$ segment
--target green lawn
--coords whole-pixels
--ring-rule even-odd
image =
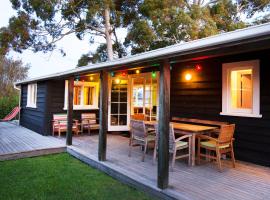
[[[67,154],[60,154],[40,157],[0,162],[0,199],[6,200],[11,199],[28,199],[26,200],[35,199],[58,199],[62,200],[67,199],[84,199],[95,200],[99,199],[136,200],[151,199],[148,195],[121,183],[107,175],[97,170],[92,168]]]

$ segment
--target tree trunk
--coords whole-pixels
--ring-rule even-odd
[[[112,38],[111,39],[112,34],[110,20],[110,9],[108,5],[107,4],[104,12],[105,26],[105,33],[107,48],[108,60],[113,60],[113,53]]]

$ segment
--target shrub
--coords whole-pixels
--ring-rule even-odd
[[[0,119],[4,118],[7,114],[11,112],[13,108],[19,105],[19,95],[15,94],[14,95],[7,97],[0,97]]]

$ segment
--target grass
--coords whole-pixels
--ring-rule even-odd
[[[62,200],[67,199],[80,199],[101,200],[105,199],[116,200],[128,200],[144,200],[151,199],[148,195],[135,189],[121,183],[107,175],[97,170],[92,168],[67,154],[63,153],[54,155],[31,158],[9,161],[0,162],[0,199],[6,200],[13,199],[19,200],[20,199],[58,199]]]

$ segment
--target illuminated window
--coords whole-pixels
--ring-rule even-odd
[[[74,85],[73,102],[73,106],[74,110],[94,109],[98,109],[98,105],[99,87],[99,82],[95,82],[79,81],[74,81]],[[65,98],[64,109],[67,109],[68,87],[68,81],[66,81],[65,88]]]
[[[36,106],[37,100],[37,85],[36,83],[34,84],[28,84],[27,97],[27,106],[25,107],[30,107],[34,108],[38,107]]]
[[[228,115],[248,117],[261,117],[260,112],[260,97],[259,64],[259,60],[254,60],[252,61],[247,61],[223,64],[223,69],[222,73],[223,73],[222,110],[221,115]]]

